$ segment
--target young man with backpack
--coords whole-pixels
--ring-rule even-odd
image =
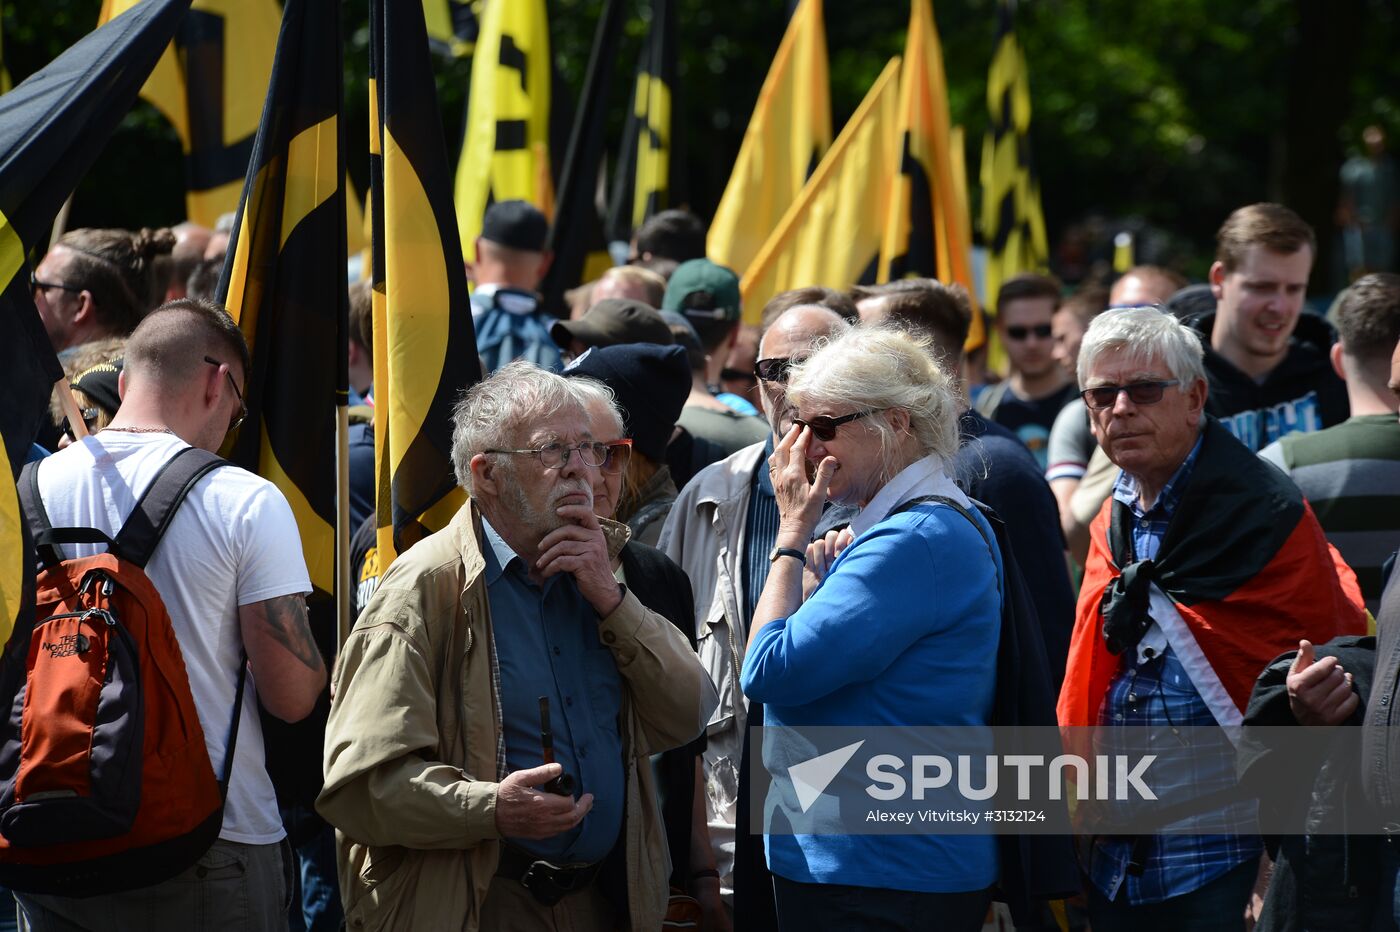
[[[142,928],[285,929],[289,862],[273,787],[266,773],[257,703],[279,718],[294,722],[309,714],[326,681],[326,671],[307,624],[304,594],[311,590],[292,509],[273,484],[201,451],[215,451],[246,414],[241,392],[250,361],[244,337],[226,311],[205,302],[181,298],[150,312],[129,339],[122,378],[122,407],[109,427],[43,461],[29,485],[25,511],[40,553],[39,606],[32,635],[17,629],[0,671],[0,690],[13,690],[16,662],[27,683],[24,702],[37,704],[50,691],[44,714],[0,723],[0,872],[40,859],[29,886],[15,881],[23,928]],[[46,729],[81,733],[81,702],[69,714],[51,715],[67,657],[92,664],[100,640],[106,663],[91,731],[91,760],[74,784],[97,799],[107,788],[99,737],[115,733],[105,705],[124,677],[140,678],[135,715],[145,717],[131,753],[141,762],[140,808],[128,837],[162,814],[150,812],[160,784],[190,778],[212,805],[204,824],[219,837],[203,853],[192,832],[164,842],[189,854],[156,858],[144,877],[129,866],[163,847],[147,835],[123,852],[128,836],[76,824],[77,842],[46,862],[13,833],[28,773],[73,767],[68,760],[34,759]],[[183,722],[185,732],[203,735],[187,765],[168,765],[152,748],[169,740],[177,717],[153,718],[161,687],[179,694],[184,683],[152,682],[148,664],[163,662],[166,682],[186,675],[198,722]],[[160,654],[172,631],[184,668]],[[139,663],[122,667],[121,643],[134,644]],[[97,539],[94,530],[115,539],[111,547],[73,541]],[[109,638],[96,622],[84,631],[90,615],[121,635]],[[41,791],[24,802],[37,808],[52,796]],[[28,672],[16,641],[30,641]]]

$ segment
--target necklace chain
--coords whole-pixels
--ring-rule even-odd
[[[173,430],[167,427],[109,427],[102,428],[102,432],[121,432],[141,434],[148,434],[159,433],[174,434]]]

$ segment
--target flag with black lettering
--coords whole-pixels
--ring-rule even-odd
[[[940,43],[929,0],[913,0],[900,83],[900,158],[890,198],[890,208],[884,232],[878,280],[883,282],[910,276],[927,277],[961,284],[973,293],[969,247],[962,234],[949,138],[948,98]]]
[[[987,97],[990,118],[989,129],[984,138],[981,177],[983,192],[982,226],[987,252],[985,294],[988,304],[994,304],[1002,282],[1020,272],[1044,270],[1049,256],[1038,181],[1031,156],[1029,132],[1031,108],[1026,62],[1014,30],[1014,0],[999,0],[997,40],[988,78]]]
[[[822,0],[801,0],[792,16],[756,102],[733,169],[707,234],[707,257],[742,274],[795,200],[833,141],[830,98],[828,58]]]
[[[649,217],[671,205],[673,169],[673,94],[676,87],[676,0],[652,0],[650,29],[639,59],[632,99],[625,127],[608,210],[607,234],[610,241],[629,241],[633,231]]]
[[[480,10],[483,0],[423,0],[425,20],[430,43],[435,52],[456,58],[467,57],[473,54],[480,29]]]
[[[375,425],[379,567],[386,571],[396,554],[447,523],[466,498],[455,478],[451,457],[451,410],[461,392],[481,378],[461,247],[453,211],[451,180],[421,6],[396,0],[371,0],[371,192],[372,196]]]
[[[757,325],[765,302],[780,292],[813,284],[843,289],[860,282],[874,282],[890,196],[890,178],[898,162],[899,57],[891,59],[799,195],[752,262],[741,280],[745,322]]]
[[[172,43],[154,69],[141,94],[167,118],[177,133],[185,155],[187,219],[212,229],[220,216],[237,208],[254,143],[273,60],[281,15],[277,0],[194,0]],[[104,0],[99,24],[136,5],[143,0]]]
[[[19,513],[13,480],[26,460],[34,438],[47,415],[51,390],[63,374],[34,304],[27,259],[28,251],[47,244],[55,216],[71,192],[102,152],[107,140],[130,108],[188,6],[190,0],[147,0],[141,7],[96,30],[0,99],[0,433],[8,471],[0,479],[0,642],[7,641],[15,622],[32,610],[33,578],[32,554]]]
[[[243,395],[249,416],[225,449],[231,461],[273,482],[283,492],[295,515],[312,584],[323,595],[334,593],[336,453],[335,406],[346,402],[347,354],[345,324],[348,313],[345,260],[347,230],[342,107],[342,62],[339,0],[287,0],[268,92],[223,273],[216,294],[241,326],[253,356]]]
[[[530,202],[552,218],[554,210],[554,192],[550,154],[550,115],[552,80],[548,27],[544,0],[497,0],[485,4],[473,61],[464,142],[457,167],[454,190],[460,244],[472,254],[486,208],[496,201],[519,199]]]

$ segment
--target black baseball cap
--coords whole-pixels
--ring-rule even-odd
[[[508,200],[494,203],[488,208],[484,216],[480,236],[484,239],[512,249],[533,252],[543,252],[548,232],[548,223],[543,213],[537,208],[523,200]]]

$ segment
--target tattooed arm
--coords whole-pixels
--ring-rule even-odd
[[[326,682],[326,671],[309,626],[304,598],[300,595],[286,595],[242,606],[239,610],[242,635],[257,686],[257,694],[264,708],[273,715],[287,722],[299,721],[311,712]]]

